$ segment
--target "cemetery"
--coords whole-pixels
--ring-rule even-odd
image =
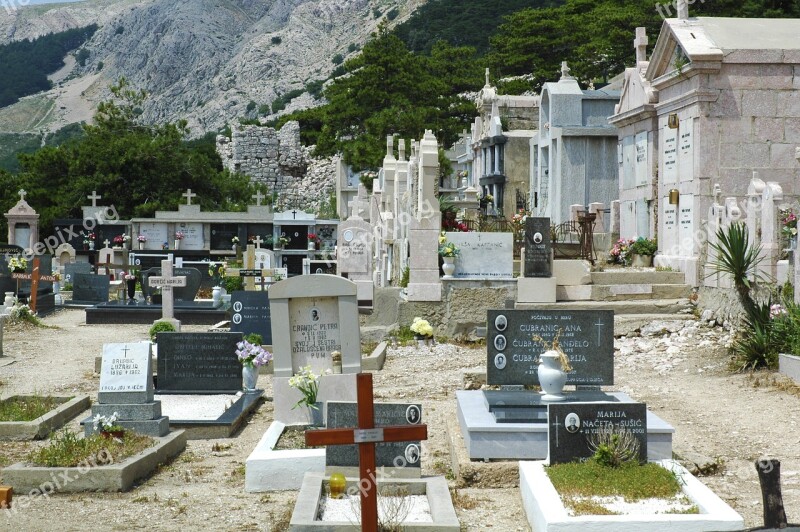
[[[11,530],[45,529],[58,514],[67,529],[142,526],[158,529],[347,530],[720,531],[800,522],[800,456],[794,418],[800,411],[800,279],[797,222],[798,137],[783,133],[797,126],[797,46],[776,59],[775,41],[762,36],[745,43],[737,19],[689,18],[684,4],[678,18],[665,20],[649,62],[645,28],[635,33],[636,63],[603,89],[582,89],[564,60],[559,81],[545,83],[537,96],[505,97],[487,80],[476,100],[478,116],[448,156],[431,129],[412,140],[388,134],[380,169],[356,171],[340,163],[335,174],[335,213],[305,210],[296,193],[255,194],[239,211],[203,211],[190,187],[176,209],[128,219],[94,189],[79,218],[55,218],[51,235],[39,230],[37,206],[28,204],[25,189],[6,216],[9,238],[0,247],[0,405],[51,396],[49,411],[27,420],[0,420],[0,523]],[[612,480],[609,493],[567,494],[554,474],[590,466],[615,479],[667,473],[672,492],[650,496],[646,485]],[[263,180],[290,180],[259,158],[258,132],[248,128],[216,143],[231,168],[247,166]],[[797,39],[798,20],[764,25],[764,29]],[[294,153],[272,130],[264,144]],[[440,173],[440,152],[455,164],[451,176]],[[758,134],[780,135],[762,154]],[[300,164],[292,155],[275,159],[294,172]],[[727,153],[735,161],[701,157],[705,153]],[[737,155],[747,145],[756,161]],[[755,78],[770,71],[768,88]]]

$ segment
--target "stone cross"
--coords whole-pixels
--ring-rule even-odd
[[[685,20],[689,18],[688,0],[677,0],[677,18],[680,19]]]
[[[20,201],[24,201],[27,193],[24,189],[20,189],[18,193],[20,197]]]
[[[636,37],[634,41],[634,45],[636,50],[636,59],[637,63],[646,61],[646,49],[649,42],[647,36],[645,27],[636,27]]]
[[[107,248],[109,247],[110,241],[107,239],[106,238],[103,242],[103,243],[106,249]]]
[[[568,66],[568,65],[567,61],[562,61],[561,66],[561,79],[574,79],[570,74],[570,70],[571,70]]]
[[[263,242],[262,237],[261,239],[260,235],[256,235],[256,236],[253,240],[254,246],[255,244],[256,249],[261,249],[261,245]]]
[[[174,319],[174,310],[173,287],[183,287],[187,285],[187,280],[185,276],[173,276],[172,260],[166,259],[161,261],[161,276],[153,276],[149,277],[149,286],[161,288],[162,294],[162,321],[168,321],[174,324],[177,322],[176,329],[180,330],[180,322]]]
[[[256,204],[257,206],[261,206],[261,202],[265,197],[261,192],[259,189],[256,194],[251,196],[252,198],[256,200]]]
[[[359,201],[357,195],[348,202],[348,207],[350,214],[350,218],[361,218],[358,214],[358,205]]]
[[[400,425],[375,428],[372,373],[360,373],[356,375],[357,395],[357,411],[358,427],[316,430],[305,432],[306,446],[359,444],[359,487],[361,498],[361,531],[366,532],[374,532],[378,531],[377,484],[377,475],[375,461],[375,443],[427,440],[427,425]]]
[[[97,200],[101,199],[103,197],[96,193],[96,190],[93,190],[92,194],[86,197],[92,201],[92,207],[97,207]]]
[[[181,195],[187,199],[187,205],[191,205],[192,198],[196,197],[197,195],[196,193],[192,193],[191,188],[188,188],[186,192],[187,193],[185,193]]]
[[[255,246],[251,244],[246,245],[246,250],[244,254],[243,259],[244,268],[251,270],[255,268]],[[255,290],[255,278],[247,276],[244,280],[244,286],[245,290],[250,291]]]
[[[490,71],[488,67],[485,70],[485,86],[488,87],[490,86]]]

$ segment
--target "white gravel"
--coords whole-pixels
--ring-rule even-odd
[[[216,420],[243,394],[239,393],[234,395],[205,395],[201,396],[195,395],[155,395],[155,399],[161,401],[162,415],[166,416],[173,420]]]
[[[381,496],[378,500],[379,522],[389,524],[394,523],[392,515],[400,516],[406,514],[401,523],[428,523],[432,522],[428,498],[424,495],[409,495],[402,498],[395,496]],[[360,496],[345,495],[340,499],[332,499],[328,497],[322,497],[320,504],[320,521],[357,523],[360,519]]]

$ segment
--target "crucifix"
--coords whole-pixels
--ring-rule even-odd
[[[187,193],[185,193],[181,195],[187,199],[187,205],[191,205],[192,198],[196,197],[197,195],[196,193],[192,193],[191,188],[188,188],[186,192]]]
[[[87,195],[87,198],[91,200],[92,202],[92,207],[97,207],[97,200],[101,199],[103,197],[96,193],[96,190],[93,190],[91,195]]]
[[[33,258],[32,263],[32,269],[31,273],[22,272],[18,273],[12,273],[10,278],[20,280],[27,280],[31,281],[29,301],[28,303],[32,313],[36,313],[36,306],[38,291],[38,287],[39,281],[55,282],[57,278],[53,275],[40,275],[40,259],[38,256]]]
[[[256,200],[256,206],[261,206],[261,202],[265,197],[261,192],[259,189],[256,194],[251,196],[253,198]]]
[[[599,346],[601,342],[601,327],[605,324],[600,320],[602,319],[598,318],[598,322],[594,325],[598,328],[597,335],[597,345]]]
[[[558,433],[558,429],[560,424],[557,414],[555,417],[555,421],[551,424],[553,427],[553,431],[555,435],[555,444],[556,448],[559,447]]]
[[[154,287],[159,287],[162,291],[162,319],[157,321],[167,321],[175,325],[177,330],[180,331],[180,322],[174,318],[174,312],[173,287],[183,287],[187,285],[187,280],[185,276],[173,276],[172,260],[166,259],[161,261],[161,276],[153,276],[149,277],[149,286]]]
[[[361,498],[361,531],[366,532],[376,532],[378,528],[377,483],[375,460],[375,443],[427,440],[427,425],[400,425],[375,428],[372,373],[360,373],[356,375],[357,383],[357,411],[358,427],[305,431],[306,446],[359,444],[359,486]]]

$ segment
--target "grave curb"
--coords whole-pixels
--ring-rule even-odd
[[[377,371],[382,370],[386,359],[388,345],[386,341],[381,341],[369,355],[361,358],[362,371]]]
[[[595,532],[631,532],[641,530],[652,530],[656,528],[660,531],[670,532],[738,531],[744,529],[744,522],[742,517],[677,462],[673,460],[661,460],[656,462],[676,474],[686,496],[703,512],[699,514],[656,514],[651,516],[633,515],[581,516],[569,517],[560,498],[544,470],[547,461],[519,461],[520,491],[527,520],[534,530],[545,532],[573,530],[577,528],[591,530]]]
[[[519,486],[519,470],[517,461],[507,460],[491,462],[474,461],[469,458],[459,424],[453,417],[448,417],[446,427],[452,468],[457,488],[483,488],[487,489],[504,488],[515,488]]]
[[[408,494],[427,495],[431,512],[432,522],[424,523],[402,523],[403,530],[423,532],[457,532],[462,529],[451,500],[447,482],[443,476],[435,476],[416,479],[385,480],[379,479],[378,485],[395,484],[408,488]],[[325,485],[329,477],[319,473],[307,473],[304,477],[290,523],[290,532],[307,532],[319,530],[360,531],[361,525],[346,522],[324,522],[316,520],[320,497],[325,490]],[[358,488],[359,478],[347,478],[347,489]]]
[[[59,406],[36,419],[26,422],[0,422],[0,440],[12,440],[19,441],[45,438],[50,432],[59,428],[82,412],[90,408],[91,401],[88,395],[72,397],[53,397],[58,400],[63,400]],[[24,398],[34,397],[29,395],[16,395],[5,399]]]
[[[71,479],[70,483],[59,486],[55,491],[66,493],[90,491],[128,491],[137,480],[147,477],[161,464],[166,462],[183,451],[186,446],[185,431],[175,431],[168,435],[156,439],[156,445],[128,458],[120,463],[93,467],[45,467],[29,466],[24,463],[17,463],[3,469],[2,474],[5,483],[12,486],[18,493],[36,492],[53,483],[53,479]]]
[[[274,450],[275,445],[287,425],[279,421],[273,421],[254,449],[246,460],[245,471],[245,491],[251,493],[300,489],[303,483],[303,475],[307,472],[317,472],[322,473],[325,469],[325,448],[314,449]]]

